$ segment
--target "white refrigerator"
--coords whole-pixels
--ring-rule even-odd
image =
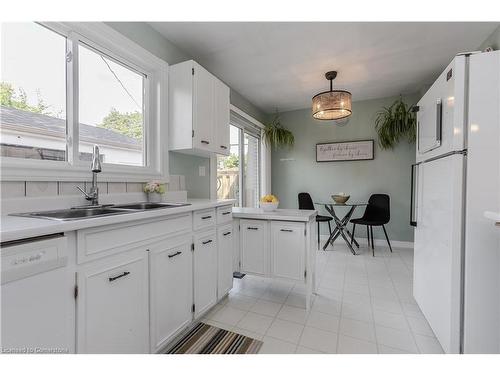
[[[500,230],[484,217],[484,211],[500,212],[500,50],[495,52],[463,54],[456,56],[417,104],[417,139],[416,164],[412,166],[412,197],[411,224],[415,226],[414,253],[414,297],[440,343],[445,353],[500,353]]]

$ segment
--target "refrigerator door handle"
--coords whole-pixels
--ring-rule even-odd
[[[416,191],[417,175],[416,173],[418,165],[419,164],[412,164],[411,169],[411,178],[410,209],[410,225],[415,227],[417,226],[416,209],[416,195],[415,197]]]
[[[437,99],[436,104],[436,144],[437,146],[441,145],[442,135],[442,101],[441,99]]]

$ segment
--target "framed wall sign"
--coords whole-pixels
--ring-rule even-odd
[[[374,140],[359,140],[361,141],[338,142],[322,143],[316,144],[316,161],[319,162],[344,161],[365,160],[374,160]]]

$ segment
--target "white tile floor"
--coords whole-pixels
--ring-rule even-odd
[[[234,279],[234,287],[229,296],[213,308],[203,319],[207,323],[264,341],[259,353],[442,353],[442,349],[412,296],[412,271],[413,253],[411,249],[397,249],[391,254],[387,248],[378,247],[374,258],[366,247],[360,249],[359,255],[354,256],[343,246],[339,244],[325,252],[317,251],[318,293],[314,296],[312,308],[308,313],[305,308],[304,284],[272,280],[248,275],[241,279]]]

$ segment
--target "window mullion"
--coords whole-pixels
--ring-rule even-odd
[[[75,37],[74,33],[70,33],[67,40],[67,78],[66,82],[67,96],[67,139],[68,161],[71,165],[77,165],[79,162],[78,152],[79,138],[78,98],[78,41]]]

